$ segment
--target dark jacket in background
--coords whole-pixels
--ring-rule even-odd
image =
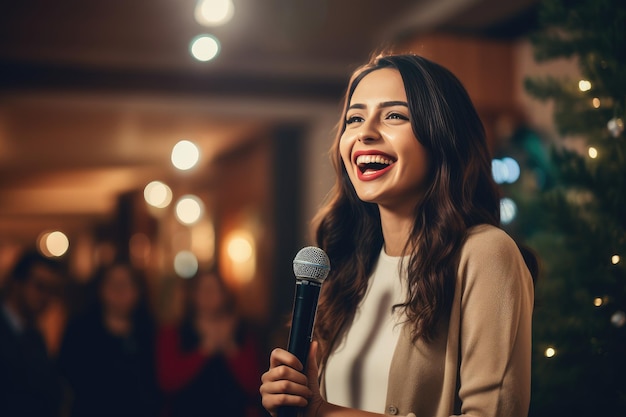
[[[154,331],[150,323],[137,323],[131,335],[127,337],[121,337],[111,334],[104,326],[100,313],[93,312],[77,319],[69,325],[64,338],[59,359],[59,366],[66,377],[73,392],[73,399],[71,409],[71,417],[117,416],[152,417],[157,415],[160,407],[154,369]]]
[[[63,391],[61,381],[53,363],[48,356],[45,344],[41,334],[35,329],[26,328],[21,332],[11,324],[0,302],[0,417],[58,417],[60,413]]]

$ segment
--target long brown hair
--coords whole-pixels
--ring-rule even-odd
[[[380,217],[377,205],[359,200],[339,153],[339,143],[346,126],[345,117],[352,95],[360,81],[368,74],[378,69],[389,68],[398,70],[404,83],[413,133],[428,152],[430,161],[429,184],[423,198],[415,208],[413,226],[403,254],[410,255],[406,265],[408,283],[406,301],[397,307],[403,308],[411,325],[414,339],[432,340],[438,321],[448,314],[453,297],[459,253],[468,229],[477,224],[499,225],[499,193],[491,174],[491,158],[486,144],[484,128],[464,87],[450,71],[435,63],[415,55],[390,55],[376,58],[356,71],[352,77],[346,94],[342,117],[331,153],[337,179],[328,201],[315,218],[317,244],[329,254],[332,270],[323,287],[317,316],[316,337],[321,343],[323,361],[327,358],[342,328],[352,321],[357,307],[366,292],[369,277],[377,261],[383,242]]]

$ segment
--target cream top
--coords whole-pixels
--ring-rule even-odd
[[[376,266],[369,280],[367,292],[356,311],[354,319],[330,356],[326,365],[325,380],[327,399],[330,403],[377,413],[384,413],[390,366],[396,345],[400,334],[402,317],[401,309],[392,310],[393,305],[402,303],[405,297],[400,272],[402,257],[390,257],[382,249]]]

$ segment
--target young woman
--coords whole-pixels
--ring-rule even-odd
[[[355,417],[385,414],[424,417],[472,416],[491,417],[526,417],[530,393],[531,319],[533,304],[533,278],[516,244],[499,227],[499,195],[491,174],[491,165],[482,125],[464,87],[447,69],[415,55],[380,56],[353,74],[347,93],[342,121],[331,153],[338,179],[329,201],[317,217],[317,244],[328,253],[333,268],[322,289],[314,341],[306,370],[292,354],[276,348],[270,356],[270,368],[262,377],[261,393],[265,407],[274,417],[281,406],[299,406],[306,417]],[[534,266],[534,257],[528,256],[529,265]]]
[[[113,416],[137,416],[156,417],[160,408],[158,389],[156,384],[154,350],[155,327],[148,306],[147,290],[143,276],[130,265],[125,263],[116,263],[101,270],[93,280],[94,298],[90,310],[70,323],[66,332],[60,353],[59,364],[71,387],[73,395],[71,417]]]

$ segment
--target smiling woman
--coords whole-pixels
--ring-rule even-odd
[[[455,76],[439,65],[415,55],[380,56],[356,72],[350,81],[339,131],[331,152],[338,179],[329,200],[317,216],[317,244],[328,253],[333,268],[322,290],[313,345],[306,370],[294,356],[279,348],[272,352],[269,369],[262,378],[263,405],[275,416],[283,406],[303,407],[305,417],[395,415],[448,417],[454,415],[523,417],[528,413],[530,390],[531,328],[534,267],[532,273],[514,241],[499,228],[499,194],[491,173],[491,162],[482,125],[468,95]]]

